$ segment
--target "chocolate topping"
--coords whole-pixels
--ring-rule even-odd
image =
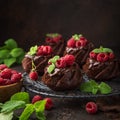
[[[53,55],[41,56],[32,56],[32,57],[29,55],[25,55],[25,57],[22,61],[22,66],[24,70],[28,73],[31,71],[32,67],[32,59],[36,67],[36,71],[37,71],[39,75],[43,75],[44,71],[44,69],[46,66],[48,62],[48,58],[49,60],[52,56]]]
[[[81,66],[84,64],[85,64],[85,63],[90,51],[93,50],[94,46],[93,43],[89,42],[88,42],[86,46],[78,48],[70,48],[66,47],[66,49],[64,53],[64,56],[66,54],[70,54],[74,55],[77,63]]]
[[[58,91],[64,90],[68,90],[77,88],[80,84],[82,80],[82,75],[79,67],[78,64],[74,63],[73,65],[66,68],[60,68],[60,70],[54,71],[56,73],[48,74],[47,70],[47,66],[45,69],[44,76],[43,74],[42,80],[44,83],[45,84],[52,89]]]
[[[120,61],[117,59],[110,60],[105,62],[97,62],[96,60],[89,58],[88,58],[85,65],[83,65],[83,69],[85,73],[86,73],[88,77],[96,80],[107,80],[113,78],[114,78],[120,75]]]

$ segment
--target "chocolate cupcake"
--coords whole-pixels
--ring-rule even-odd
[[[120,62],[115,56],[112,50],[108,48],[107,48],[99,47],[101,48],[97,48],[91,51],[89,55],[89,57],[86,62],[87,63],[83,66],[83,70],[87,75],[88,77],[96,80],[106,80],[114,78],[120,75]]]
[[[44,69],[46,66],[48,62],[48,58],[49,59],[51,58],[53,54],[52,55],[53,51],[51,47],[52,46],[45,46],[41,45],[43,46],[36,46],[38,45],[31,47],[30,50],[25,56],[22,61],[22,66],[24,70],[28,73],[30,73],[30,72],[32,69],[32,62],[33,62],[35,66],[36,72],[38,72],[38,75],[43,75],[44,71]]]
[[[77,63],[73,62],[75,61],[75,57],[72,55],[65,55],[65,56],[60,58],[59,56],[56,56],[49,60],[48,65],[45,69],[44,76],[43,74],[42,80],[44,84],[45,84],[53,90],[58,91],[67,90],[76,89],[80,84],[82,80],[82,76],[81,71]]]
[[[90,51],[93,50],[94,46],[92,42],[89,41],[84,37],[80,34],[81,35],[76,34],[74,35],[67,41],[67,45],[66,50],[65,49],[64,56],[66,54],[70,54],[74,55],[77,63],[81,66],[84,64],[85,64],[85,63]]]
[[[50,34],[46,34],[45,45],[47,45],[51,46],[53,50],[53,54],[56,55],[63,56],[63,53],[65,49],[65,40],[63,39],[61,34],[55,33],[48,33]]]

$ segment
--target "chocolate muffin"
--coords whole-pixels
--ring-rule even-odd
[[[85,63],[90,51],[94,49],[94,47],[93,43],[89,41],[84,37],[82,36],[84,35],[79,34],[81,35],[76,34],[72,36],[67,42],[67,46],[65,50],[64,55],[67,54],[71,54],[75,56],[76,61],[80,66],[81,67],[84,63],[85,65]]]
[[[36,72],[38,72],[38,75],[41,75],[39,76],[43,75],[44,71],[44,67],[45,68],[47,64],[49,59],[51,58],[53,54],[52,55],[53,51],[51,47],[52,46],[45,46],[41,45],[43,46],[36,46],[38,45],[31,47],[29,51],[25,56],[22,61],[22,66],[24,70],[28,73],[30,73],[30,72],[32,69],[32,62],[34,63]]]
[[[120,62],[115,56],[112,50],[108,48],[107,48],[99,47],[101,48],[97,48],[91,51],[89,55],[89,57],[86,62],[87,63],[83,66],[83,70],[87,75],[88,77],[96,80],[106,80],[114,78],[120,75]]]
[[[61,34],[55,33],[48,33],[50,34],[46,34],[45,43],[45,45],[47,45],[51,46],[53,50],[53,54],[56,55],[63,56],[63,53],[65,49],[65,41],[62,36]]]
[[[76,63],[75,62],[75,57],[72,55],[65,55],[65,56],[60,58],[59,56],[55,56],[55,57],[49,60],[48,65],[45,69],[44,76],[43,74],[42,80],[44,84],[45,84],[53,90],[57,91],[68,90],[75,89],[80,86],[80,84],[82,80],[82,76],[81,71],[78,64]]]

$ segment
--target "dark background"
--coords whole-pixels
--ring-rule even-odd
[[[24,48],[26,51],[32,46],[37,44],[41,44],[44,40],[45,36],[46,33],[53,32],[57,32],[62,34],[65,40],[68,40],[73,34],[78,33],[82,33],[87,39],[91,41],[98,47],[102,45],[105,47],[109,47],[111,48],[120,56],[120,22],[120,0],[0,0],[0,45],[1,45],[9,38],[13,38],[18,42],[19,46]]]

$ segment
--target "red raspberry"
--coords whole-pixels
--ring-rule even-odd
[[[109,58],[107,54],[105,53],[99,53],[97,56],[97,61],[102,62],[104,62],[108,60]]]
[[[54,43],[54,42],[53,38],[48,37],[45,39],[46,43]]]
[[[66,66],[66,60],[65,62],[64,58],[62,58],[56,61],[56,66],[59,68],[65,68]]]
[[[53,106],[53,102],[51,98],[47,98],[43,99],[46,100],[45,108],[46,110],[50,110]]]
[[[67,46],[70,47],[75,48],[76,41],[72,38],[69,40],[68,39]]]
[[[13,83],[10,79],[3,79],[6,81],[5,84],[5,85],[9,85]]]
[[[11,72],[12,70],[8,68],[5,68],[2,72],[1,70],[0,76],[4,79],[10,79],[12,74]]]
[[[114,53],[109,53],[109,58],[112,59],[115,57]]]
[[[36,54],[37,55],[39,56],[44,54],[43,51],[43,47],[45,46],[39,46]]]
[[[18,74],[18,71],[14,70],[12,70],[11,73],[14,74]]]
[[[32,99],[32,104],[34,104],[34,103],[43,99],[40,95],[35,95]]]
[[[48,55],[52,53],[52,49],[51,46],[44,46],[43,49],[43,53],[44,55]]]
[[[80,47],[81,45],[81,41],[79,40],[80,41],[76,41],[76,47]]]
[[[74,61],[75,61],[75,57],[72,55],[68,55],[68,54],[64,56],[64,60],[65,60],[67,65],[70,66],[68,65],[73,65]]]
[[[92,114],[96,113],[98,109],[96,103],[92,102],[88,102],[86,105],[86,111],[91,114]]]
[[[0,71],[6,68],[8,68],[5,64],[1,64],[0,67]]]
[[[90,51],[90,55],[89,53],[90,58],[96,59],[97,57],[97,53],[91,52]]]
[[[37,80],[38,78],[38,73],[35,71],[31,71],[29,74],[29,78],[32,80]]]
[[[20,81],[22,77],[21,73],[14,73],[13,75],[12,73],[11,80],[13,83],[18,82]]]
[[[86,38],[85,40],[80,40],[81,44],[81,46],[84,46],[82,47],[86,46],[87,42]]]
[[[53,41],[57,43],[58,42],[61,40],[62,36],[60,35],[59,35],[55,37],[54,36]]]
[[[0,78],[0,85],[5,85],[6,80],[5,80],[2,78]]]

